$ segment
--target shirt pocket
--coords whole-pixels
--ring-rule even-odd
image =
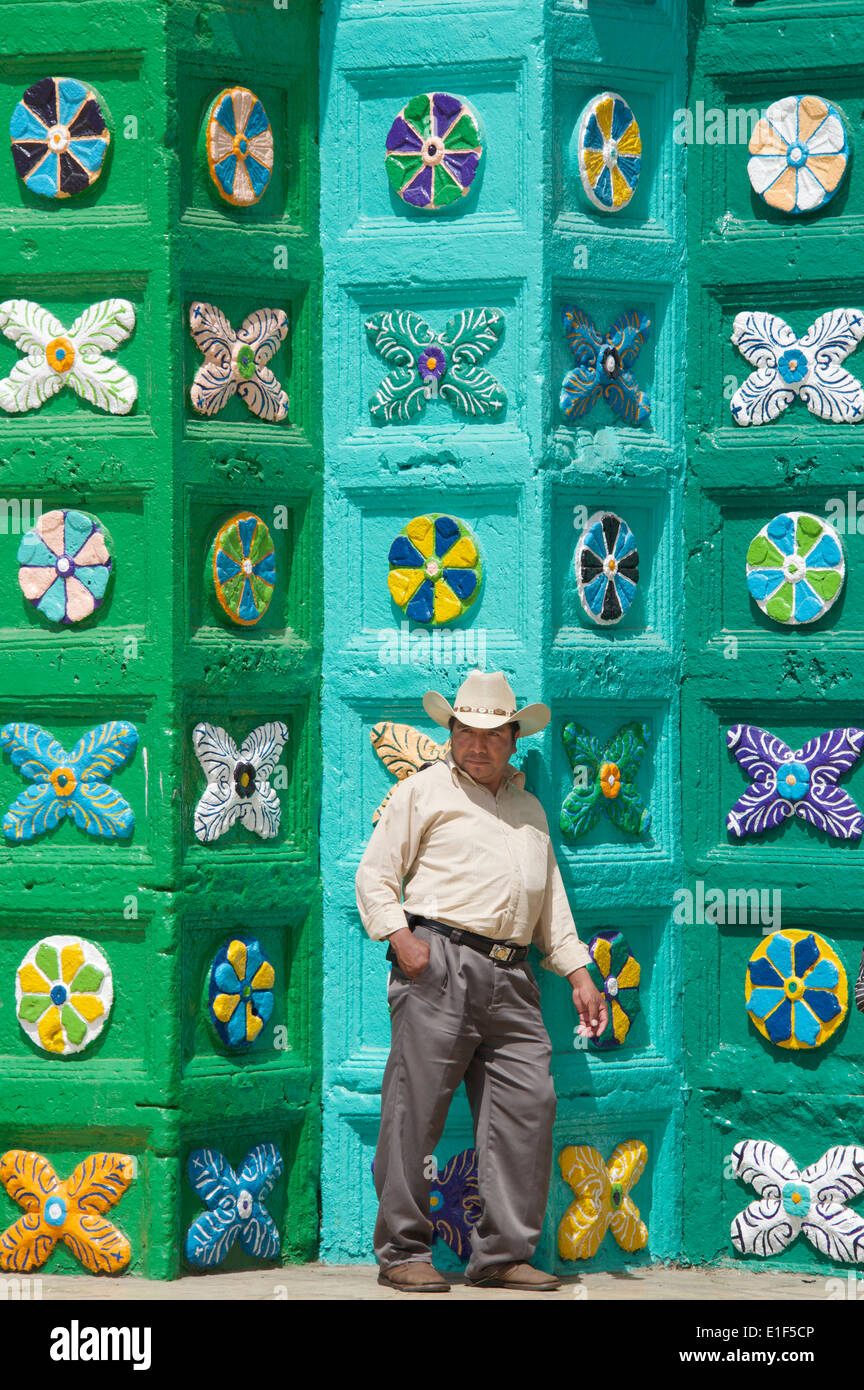
[[[513,831],[516,858],[526,893],[538,908],[546,892],[549,866],[548,859],[549,838],[544,832],[532,826],[522,826]]]

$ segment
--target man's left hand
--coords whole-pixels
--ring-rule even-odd
[[[608,1009],[605,997],[597,990],[590,977],[586,968],[582,967],[567,976],[573,991],[573,1001],[580,1018],[579,1035],[589,1037],[597,1037],[604,1031],[608,1022]]]

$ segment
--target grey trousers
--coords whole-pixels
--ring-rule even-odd
[[[552,1133],[556,1102],[550,1070],[551,1044],[541,1016],[539,988],[527,963],[499,967],[483,954],[418,925],[416,935],[430,944],[430,964],[412,981],[394,965],[388,987],[392,1032],[391,1049],[383,1080],[381,1122],[373,1172],[380,1207],[374,1233],[375,1254],[383,1271],[401,1262],[430,1260],[430,1159],[441,1136],[453,1094],[464,1078],[473,1117],[482,1215],[472,1231],[472,1253],[465,1273],[472,1278],[492,1266],[530,1260],[538,1241],[546,1207],[552,1160]]]

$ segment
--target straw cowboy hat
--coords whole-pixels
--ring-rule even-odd
[[[515,696],[503,672],[490,673],[477,670],[470,673],[457,692],[453,706],[439,692],[430,691],[423,696],[424,711],[437,723],[446,727],[453,716],[469,727],[486,730],[496,728],[515,721],[520,725],[518,737],[534,734],[545,728],[551,717],[551,711],[544,703],[534,703],[517,710]]]

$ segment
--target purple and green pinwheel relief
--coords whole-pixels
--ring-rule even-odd
[[[812,738],[794,752],[778,737],[759,727],[740,724],[727,730],[727,746],[753,781],[727,814],[727,829],[736,838],[762,833],[775,827],[794,814],[834,838],[848,840],[860,838],[864,830],[864,818],[853,799],[836,784],[839,777],[856,764],[864,744],[864,730],[856,728],[837,728]]]
[[[599,400],[604,398],[612,410],[627,424],[641,424],[650,417],[650,402],[631,373],[642,347],[650,336],[651,324],[647,316],[635,310],[621,315],[614,321],[605,336],[599,333],[589,315],[577,307],[564,307],[562,315],[566,338],[577,364],[563,379],[560,401],[561,412],[569,419],[582,419]]]
[[[395,119],[387,136],[385,166],[391,183],[398,196],[408,205],[431,212],[439,211],[457,202],[469,192],[483,153],[483,145],[476,113],[458,97],[445,93],[427,93],[413,97]]]

